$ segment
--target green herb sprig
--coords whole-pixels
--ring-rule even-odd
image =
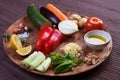
[[[10,41],[11,35],[6,33],[4,33],[0,35],[6,39],[6,41]],[[20,39],[23,44],[26,43],[26,42],[29,37],[25,39],[20,38]]]
[[[6,39],[6,41],[9,41],[11,36],[9,34],[5,33],[4,33],[0,35]]]
[[[63,53],[65,54],[58,54],[54,52],[51,52],[50,54],[52,62],[52,65],[56,66],[55,70],[54,71],[55,74],[64,73],[65,72],[74,70],[74,65],[79,65],[84,64],[84,61],[77,58],[76,57],[74,53],[67,54]]]

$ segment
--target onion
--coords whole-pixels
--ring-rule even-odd
[[[58,25],[58,27],[59,31],[66,35],[69,35],[74,33],[78,31],[78,25],[74,22],[70,20],[65,20],[61,21]]]

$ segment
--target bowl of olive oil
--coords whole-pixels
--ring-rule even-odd
[[[111,36],[108,32],[101,30],[94,30],[87,32],[84,36],[84,38],[86,45],[90,48],[94,50],[99,50],[103,49],[109,44],[111,40]]]

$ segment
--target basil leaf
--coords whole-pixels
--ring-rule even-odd
[[[63,73],[69,71],[71,71],[73,69],[72,62],[69,60],[66,61],[57,66],[54,71],[55,74]]]
[[[75,59],[74,58],[74,63],[78,65],[84,64],[84,61],[83,60]]]
[[[67,57],[67,58],[71,60],[75,59],[75,54],[73,53],[69,53]]]
[[[57,60],[52,62],[53,65],[58,65],[63,63],[67,61],[68,61],[68,59],[64,59],[62,60]]]

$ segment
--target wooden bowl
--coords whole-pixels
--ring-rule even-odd
[[[30,72],[41,75],[50,76],[68,76],[78,74],[85,72],[94,68],[100,64],[104,61],[105,61],[108,56],[109,56],[112,49],[112,41],[107,45],[108,46],[103,49],[104,50],[96,51],[92,50],[86,46],[86,45],[83,38],[85,33],[85,31],[83,30],[81,30],[79,31],[74,34],[70,38],[66,38],[55,50],[57,52],[59,52],[61,47],[62,47],[66,44],[70,42],[75,42],[79,44],[83,49],[84,54],[80,56],[84,57],[89,53],[90,53],[94,54],[98,56],[100,60],[97,64],[93,65],[89,65],[85,64],[80,66],[75,67],[75,70],[73,71],[68,72],[59,74],[54,74],[53,68],[51,66],[46,72],[42,73],[44,72],[40,72],[35,70],[31,70],[22,65],[21,62],[23,59],[27,57],[28,56],[24,56],[24,57],[17,54],[16,54],[15,50],[12,49],[9,43],[9,41],[6,41],[5,37],[3,40],[4,49],[9,58],[17,65],[22,68]],[[12,34],[13,30],[17,28],[20,23],[22,23],[26,25],[27,26],[31,27],[33,31],[32,32],[30,35],[30,37],[28,41],[27,42],[31,44],[32,44],[32,45],[34,49],[34,45],[38,35],[39,31],[32,23],[30,19],[27,16],[19,19],[10,26],[6,31],[6,33],[11,34]],[[68,12],[65,12],[65,15],[69,16],[72,13]],[[87,17],[83,15],[81,15],[84,17]]]

